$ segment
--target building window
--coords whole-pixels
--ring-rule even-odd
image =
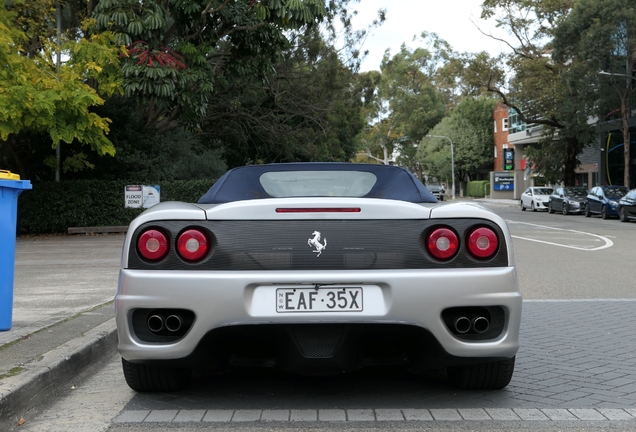
[[[502,131],[508,131],[509,127],[509,119],[507,118],[503,118],[502,121]]]
[[[497,120],[495,120],[494,123],[494,131],[496,134],[497,130]]]
[[[497,158],[498,151],[497,146],[494,146],[494,158]]]

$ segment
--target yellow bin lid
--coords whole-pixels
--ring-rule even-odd
[[[9,171],[5,170],[0,170],[0,180],[20,180],[20,176],[18,174],[14,174]]]

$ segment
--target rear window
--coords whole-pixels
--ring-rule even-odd
[[[260,176],[259,180],[266,193],[272,197],[278,198],[293,197],[314,197],[318,196],[337,197],[362,197],[368,194],[376,183],[377,179],[376,175],[370,172],[352,171],[273,171],[264,173]]]

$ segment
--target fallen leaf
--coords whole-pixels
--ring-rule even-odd
[[[17,425],[20,426],[24,424],[25,422],[26,424],[26,420],[24,418],[20,418]]]

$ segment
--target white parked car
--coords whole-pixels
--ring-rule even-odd
[[[521,195],[520,202],[521,210],[524,211],[528,208],[532,209],[532,211],[543,210],[548,210],[549,198],[553,191],[553,188],[545,187],[530,187]]]

